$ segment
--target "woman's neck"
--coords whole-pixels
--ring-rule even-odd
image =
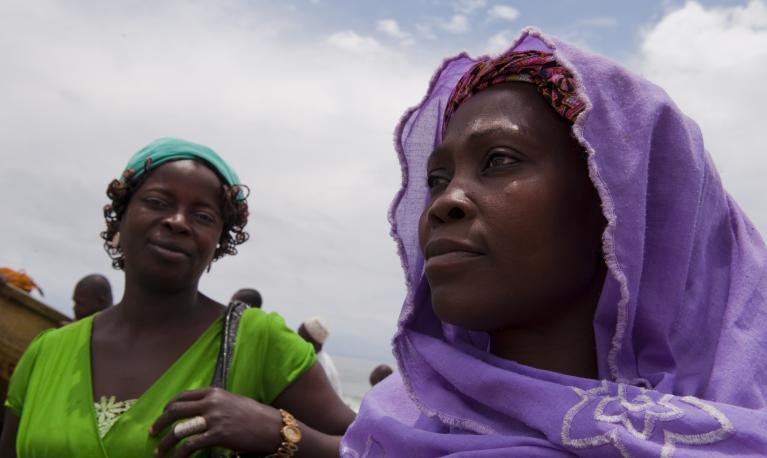
[[[206,307],[212,301],[198,291],[196,285],[174,291],[160,291],[146,287],[139,282],[133,282],[126,276],[125,292],[122,299],[114,309],[119,320],[125,325],[136,330],[149,331],[153,329],[167,329],[168,325],[179,324],[198,319]]]
[[[603,283],[604,273],[584,294],[581,298],[557,309],[563,312],[544,323],[528,326],[510,328],[490,333],[490,352],[499,357],[537,368],[585,378],[598,378],[598,370],[593,322],[596,309]]]

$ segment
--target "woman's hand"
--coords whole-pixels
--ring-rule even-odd
[[[277,450],[281,443],[282,418],[278,410],[249,398],[234,394],[219,388],[206,388],[182,393],[166,405],[164,412],[155,422],[150,429],[150,436],[155,437],[168,429],[154,453],[158,456],[163,456],[173,451],[172,458],[188,457],[198,450],[213,447],[219,447],[243,453],[272,453]],[[199,416],[204,418],[205,429],[197,433],[192,433],[176,437],[174,425]],[[174,448],[183,439],[183,443]]]

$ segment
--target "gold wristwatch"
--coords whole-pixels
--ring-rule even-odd
[[[279,409],[282,419],[283,426],[280,431],[282,442],[277,451],[269,457],[284,458],[292,458],[298,450],[298,443],[300,442],[302,435],[298,423],[292,415],[283,409]]]

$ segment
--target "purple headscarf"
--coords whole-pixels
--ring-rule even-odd
[[[343,457],[524,456],[622,456],[626,457],[755,456],[767,455],[767,279],[765,246],[754,227],[723,188],[696,124],[680,112],[663,90],[603,58],[580,50],[527,29],[511,48],[517,51],[536,50],[549,52],[574,75],[578,93],[587,103],[572,130],[588,154],[589,175],[599,194],[607,226],[602,239],[608,271],[594,320],[600,382],[532,368],[487,353],[487,334],[467,331],[440,321],[433,312],[417,235],[418,219],[427,202],[426,159],[440,142],[445,105],[458,80],[477,62],[464,54],[447,60],[434,76],[424,101],[406,113],[396,131],[396,145],[403,171],[403,187],[394,199],[390,214],[393,235],[398,244],[408,290],[392,345],[400,370],[370,391],[340,447]]]

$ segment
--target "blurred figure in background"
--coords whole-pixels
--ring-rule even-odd
[[[113,300],[111,286],[108,280],[105,276],[98,274],[91,274],[84,277],[76,284],[73,294],[73,300],[74,304],[73,309],[75,320],[79,320],[104,310],[113,305]]]
[[[300,326],[297,332],[302,338],[314,346],[317,359],[323,368],[333,388],[341,398],[342,392],[340,378],[337,370],[329,354],[323,350],[323,346],[329,335],[329,327],[320,319],[315,317],[304,321]]]
[[[369,382],[371,386],[374,386],[380,382],[393,373],[393,371],[391,367],[385,364],[381,364],[374,368],[369,377]]]
[[[239,301],[244,303],[252,307],[261,309],[262,304],[262,297],[260,293],[255,289],[249,288],[242,288],[233,294],[230,301]]]

